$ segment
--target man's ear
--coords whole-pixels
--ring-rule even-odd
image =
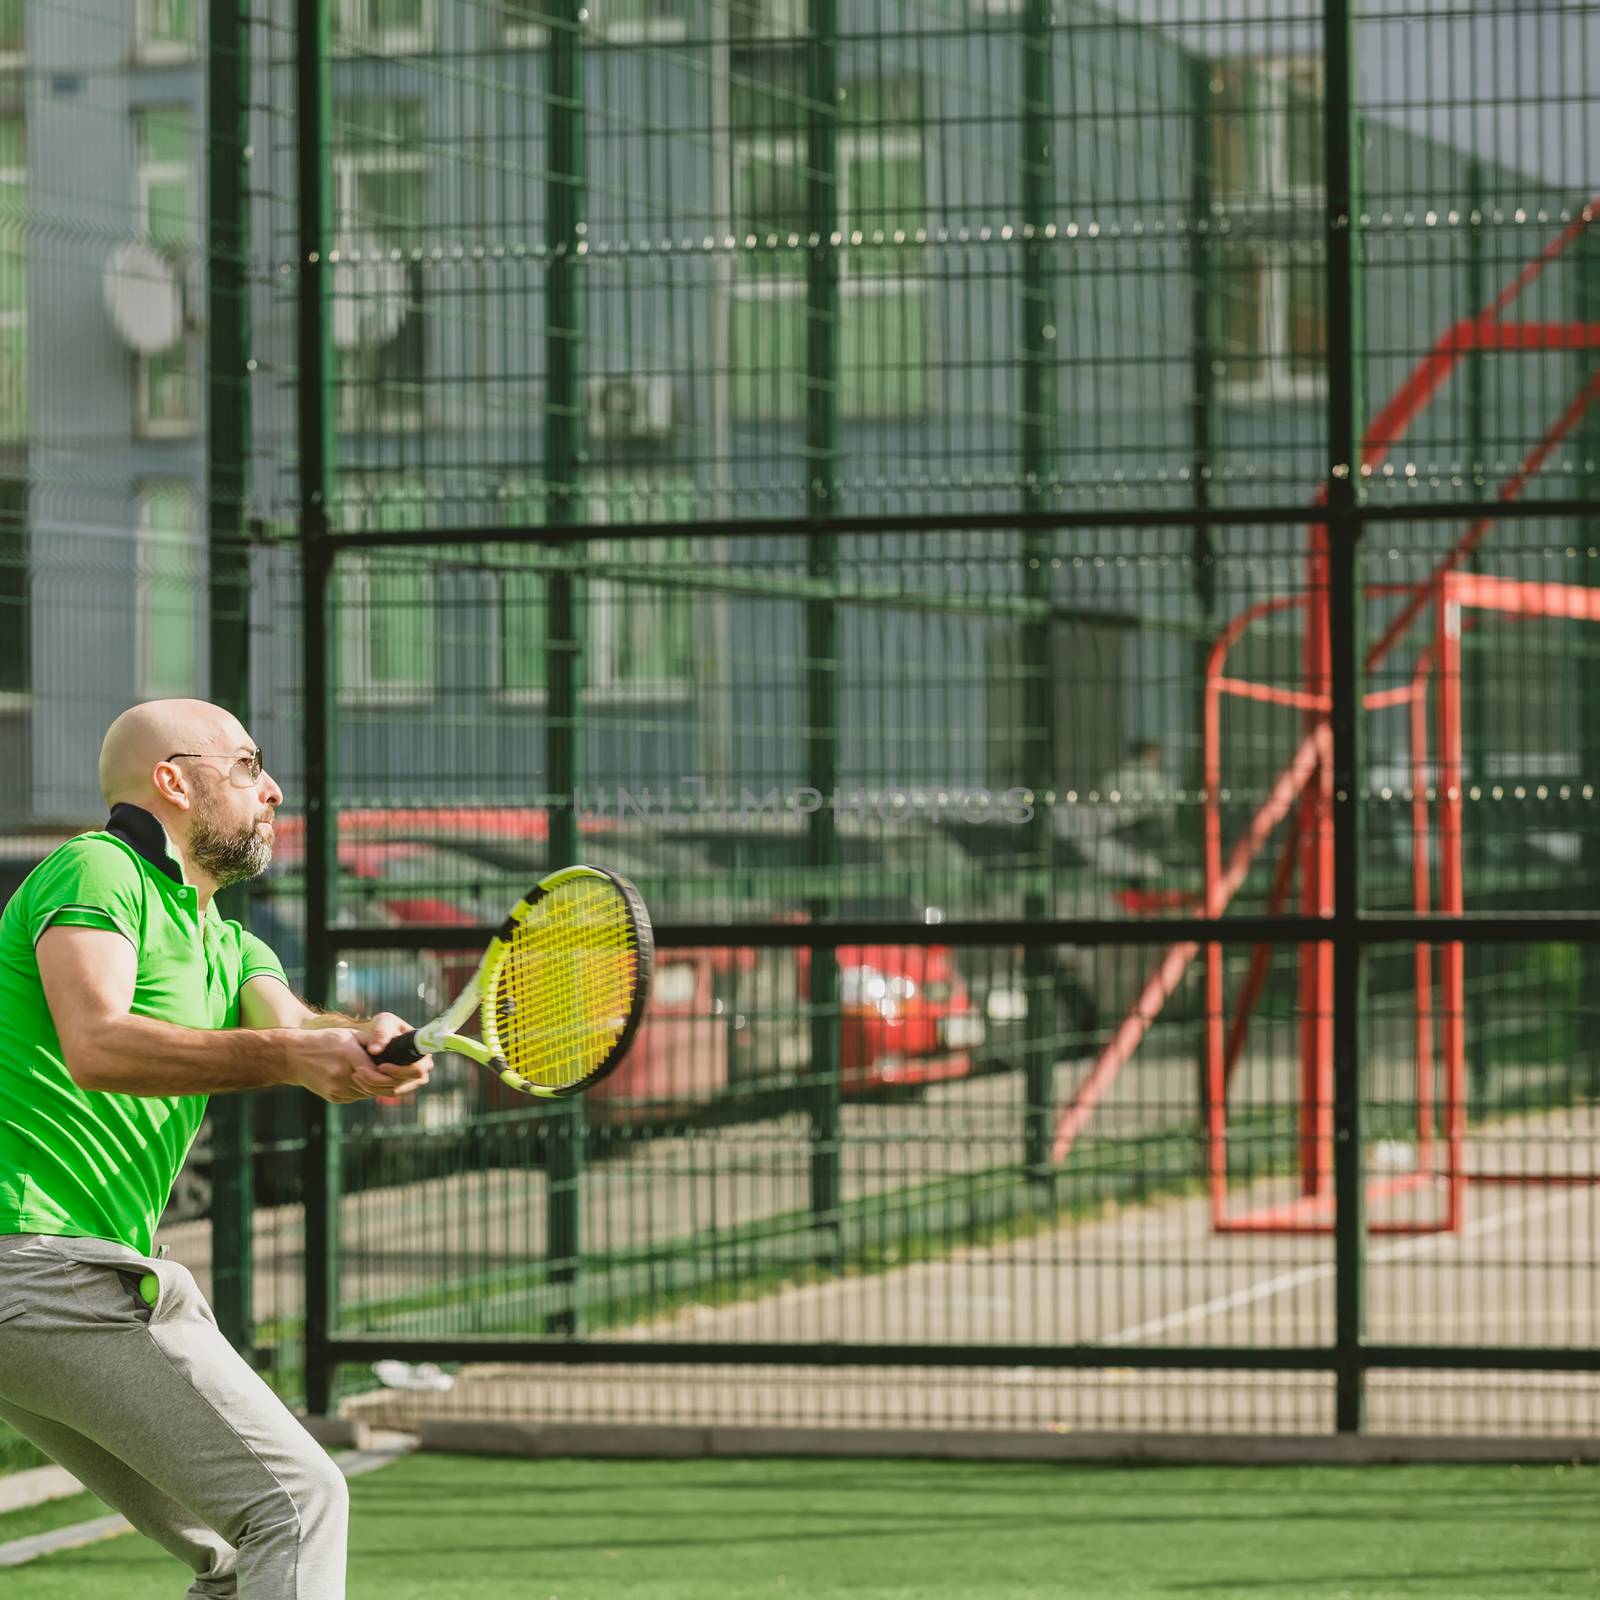
[[[187,781],[180,769],[170,762],[163,761],[157,764],[151,778],[158,795],[170,804],[181,809],[189,809],[192,803]]]

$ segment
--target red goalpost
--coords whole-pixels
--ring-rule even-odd
[[[1331,655],[1325,603],[1328,587],[1327,528],[1311,524],[1305,592],[1261,601],[1232,618],[1213,645],[1206,665],[1204,699],[1204,915],[1221,918],[1281,822],[1289,822],[1264,909],[1269,916],[1283,912],[1298,881],[1301,912],[1326,917],[1333,911]],[[1192,961],[1204,951],[1206,1018],[1203,1049],[1206,1161],[1213,1223],[1219,1232],[1323,1233],[1332,1231],[1332,949],[1325,943],[1299,950],[1298,1195],[1286,1203],[1239,1212],[1229,1209],[1227,1101],[1275,947],[1256,945],[1230,1020],[1226,1012],[1222,945],[1186,941],[1170,947],[1058,1118],[1052,1158],[1063,1163]],[[1484,508],[1449,552],[1420,584],[1369,586],[1365,597],[1404,602],[1364,657],[1370,673],[1431,613],[1434,633],[1418,653],[1410,683],[1365,694],[1364,709],[1407,708],[1412,789],[1412,899],[1416,912],[1460,913],[1466,907],[1462,855],[1461,634],[1464,612],[1600,622],[1600,589],[1488,577],[1460,569],[1494,526],[1494,509]],[[1438,1191],[1443,1201],[1433,1217],[1372,1220],[1372,1233],[1450,1232],[1462,1227],[1468,1183],[1600,1183],[1600,1174],[1471,1173],[1467,1168],[1463,945],[1443,943],[1415,947],[1415,1159],[1411,1170],[1371,1180],[1367,1193],[1372,1202],[1415,1191]],[[1594,200],[1482,311],[1447,329],[1376,418],[1363,439],[1359,473],[1376,473],[1465,354],[1600,350],[1600,323],[1503,321],[1511,304],[1600,214]],[[1233,697],[1300,711],[1301,739],[1241,836],[1224,851],[1222,705]],[[1228,655],[1255,623],[1293,610],[1304,614],[1303,679],[1298,689],[1253,682],[1227,674]],[[1600,370],[1594,371],[1496,496],[1499,506],[1515,502],[1600,394]],[[1440,839],[1439,903],[1435,907],[1429,865],[1430,687],[1439,764],[1435,795]],[[1442,951],[1438,1026],[1435,1021],[1433,949]]]

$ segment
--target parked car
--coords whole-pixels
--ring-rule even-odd
[[[734,897],[741,909],[725,908],[722,913],[801,919],[808,913],[800,909],[825,894],[830,914],[841,919],[942,920],[943,912],[930,896],[943,896],[944,864],[929,855],[944,843],[925,829],[853,815],[840,816],[837,832],[838,862],[823,881],[809,864],[806,825],[799,816],[766,814],[721,817],[671,829],[672,839],[688,839],[716,865],[720,895]],[[837,947],[838,1044],[842,1094],[851,1097],[904,1090],[969,1075],[985,1036],[984,1022],[948,946],[876,944]],[[780,1065],[809,1069],[813,1054],[805,1008],[811,999],[812,954],[799,947],[778,954],[793,964],[794,988]]]
[[[963,919],[1020,923],[1034,894],[1054,916],[1122,921],[1189,906],[1200,891],[1198,862],[1159,856],[1143,842],[1123,838],[1086,809],[1052,819],[1048,860],[1038,858],[1039,836],[1002,821],[971,822],[918,816],[892,821],[846,813],[838,817],[838,866],[829,873],[829,910],[840,918],[915,921],[932,926]],[[1032,1004],[1021,946],[961,948],[931,945],[840,947],[841,1059],[846,1093],[856,1094],[1021,1064]],[[1149,945],[1051,948],[1048,1033],[1062,1058],[1091,1054],[1132,1005],[1168,942],[1154,929]],[[791,906],[817,894],[804,825],[797,817],[726,818],[692,835],[730,873],[752,878],[751,898]],[[1163,1015],[1169,1020],[1200,1016],[1203,986],[1198,964],[1188,971]]]
[[[958,913],[989,920],[1022,920],[1032,897],[1057,918],[1120,921],[1197,910],[1201,886],[1197,862],[1176,852],[1158,856],[1146,840],[1120,833],[1089,809],[1062,808],[1049,821],[1047,859],[1040,858],[1037,834],[1031,841],[1014,828],[951,822],[943,826],[952,847],[966,857],[968,892]],[[1170,942],[1154,927],[1148,944],[1049,946],[1046,1035],[1053,1040],[1057,1060],[1095,1055],[1136,1002]],[[961,952],[962,966],[989,1030],[985,1063],[1002,1068],[1021,1064],[1028,1041],[1038,1034],[1022,945]],[[1166,1022],[1196,1020],[1203,1011],[1203,970],[1192,962],[1160,1014]]]

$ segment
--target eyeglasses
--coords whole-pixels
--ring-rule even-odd
[[[213,759],[231,762],[230,780],[241,786],[245,784],[258,782],[263,771],[264,757],[260,748],[255,748],[249,756],[235,757],[215,753],[193,752],[176,752],[164,759],[170,761],[180,759]],[[246,776],[241,780],[233,775],[241,770]]]

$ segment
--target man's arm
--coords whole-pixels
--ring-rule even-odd
[[[240,991],[240,1026],[250,1030],[303,1030],[350,1029],[370,1056],[376,1056],[394,1038],[410,1030],[410,1025],[395,1014],[383,1012],[370,1019],[350,1018],[337,1013],[321,1013],[302,1000],[275,974],[260,973],[246,981]],[[361,1075],[363,1081],[385,1095],[400,1095],[414,1091],[428,1080],[433,1059],[428,1057],[407,1068],[379,1067],[369,1060]]]
[[[259,974],[245,981],[240,991],[240,1027],[251,1030],[296,1029],[331,1027],[355,1028],[360,1025],[358,1021],[332,1012],[319,1012],[302,1000],[283,982],[273,975]]]
[[[371,1060],[354,1031],[336,1027],[311,1031],[279,1027],[259,1031],[192,1029],[131,1014],[137,975],[137,953],[125,937],[106,929],[60,925],[47,928],[35,945],[36,961],[68,1071],[81,1089],[141,1096],[209,1094],[298,1084],[332,1103],[368,1098],[376,1088],[359,1074],[372,1072]]]

